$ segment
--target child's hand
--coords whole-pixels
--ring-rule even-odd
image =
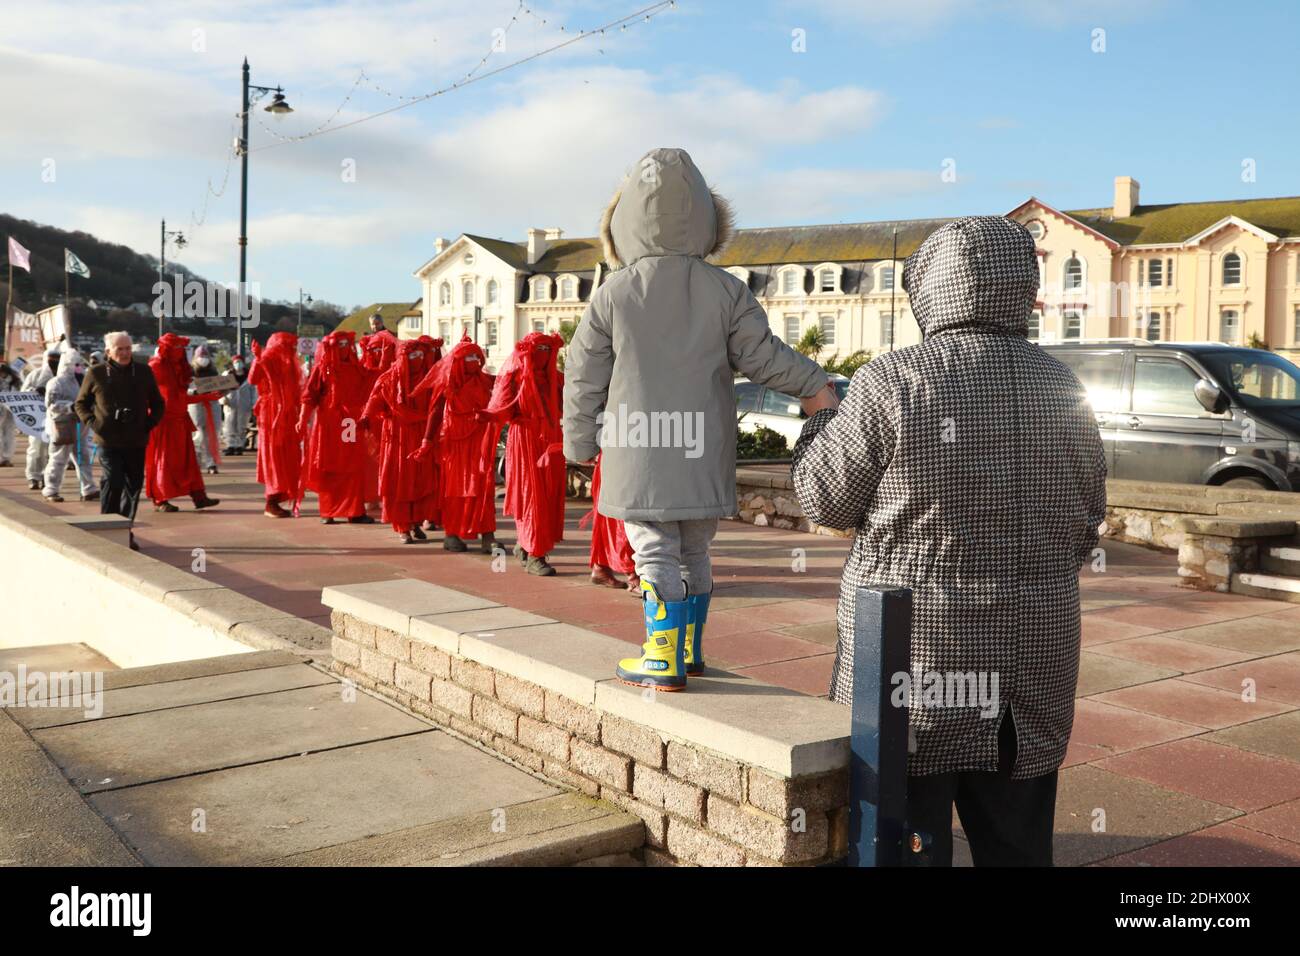
[[[829,409],[837,409],[840,404],[839,398],[832,384],[828,383],[822,390],[812,396],[800,399],[801,406],[804,413],[810,417],[818,411]]]

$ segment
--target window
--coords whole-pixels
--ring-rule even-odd
[[[880,312],[880,333],[879,346],[886,347],[893,345],[894,333],[894,317],[892,313],[884,312]]]
[[[1300,307],[1296,307],[1293,325],[1293,343],[1300,343]]]
[[[487,321],[487,339],[486,344],[489,346],[494,346],[498,344],[498,323],[495,321]]]
[[[880,269],[880,291],[891,291],[894,287],[894,267],[891,265],[886,265]]]
[[[1205,353],[1203,359],[1216,379],[1221,382],[1248,408],[1254,408],[1281,405],[1294,409],[1300,396],[1300,370],[1284,357],[1267,351],[1241,350],[1219,350]]]
[[[574,279],[567,277],[561,280],[559,299],[566,301],[571,301],[576,298]]]
[[[819,317],[819,326],[824,346],[836,346],[836,317],[832,315],[824,315]]]
[[[737,382],[735,386],[735,397],[738,412],[753,412],[758,410],[762,386],[752,382]]]
[[[1035,310],[1031,314],[1028,321],[1028,327],[1027,338],[1031,341],[1038,341],[1041,333],[1041,316],[1039,312]]]
[[[797,344],[801,336],[801,321],[800,317],[787,315],[784,319],[784,328],[785,332],[783,337],[785,342],[792,346]]]
[[[404,326],[410,330],[418,330],[420,327],[420,317],[416,316],[408,316],[404,318]]]
[[[545,320],[541,319],[535,319],[532,323],[533,332],[539,332],[543,333],[546,331],[545,324]]]
[[[439,304],[443,306],[451,305],[452,299],[452,292],[450,283],[444,282],[440,285],[439,296]]]
[[[488,305],[494,305],[498,304],[499,298],[499,287],[496,280],[490,280],[487,286],[486,295]]]
[[[1081,259],[1072,256],[1064,262],[1063,273],[1063,286],[1065,290],[1080,290],[1083,286],[1083,264]]]
[[[802,412],[801,404],[798,399],[787,394],[776,391],[772,389],[767,389],[764,394],[760,411],[765,414],[770,414],[788,417],[800,417]]]
[[[1151,259],[1147,265],[1147,284],[1153,287],[1159,287],[1163,285],[1163,263],[1161,259]]]
[[[1195,397],[1193,387],[1200,377],[1181,361],[1138,357],[1134,376],[1132,412],[1136,413],[1199,416],[1207,414],[1205,409]]]
[[[1063,339],[1068,340],[1081,338],[1082,332],[1082,318],[1079,312],[1072,311],[1068,311],[1063,314],[1062,335]]]
[[[462,304],[466,306],[473,306],[475,299],[475,295],[474,282],[471,280],[465,280],[462,285]]]
[[[533,297],[535,301],[549,301],[549,281],[545,278],[540,278],[534,281],[533,288]]]
[[[1062,350],[1052,355],[1070,367],[1085,389],[1094,411],[1109,412],[1122,410],[1121,379],[1125,355],[1120,351],[1086,351]]]
[[[1226,286],[1241,284],[1242,263],[1240,255],[1234,252],[1225,255],[1222,265],[1222,284]]]
[[[1160,341],[1161,337],[1161,314],[1158,312],[1150,312],[1146,321],[1145,338],[1150,341]]]
[[[1166,287],[1172,287],[1174,283],[1174,258],[1170,258],[1166,260],[1165,266],[1165,274],[1164,279]]]
[[[439,337],[443,339],[445,344],[450,344],[451,330],[451,326],[450,322],[444,320],[439,322]]]
[[[836,275],[834,270],[830,269],[822,269],[819,273],[818,286],[820,292],[827,293],[832,293],[836,291]]]
[[[1239,344],[1240,326],[1240,320],[1239,313],[1235,310],[1222,310],[1220,318],[1220,341],[1229,344]]]
[[[1032,237],[1036,242],[1041,240],[1045,234],[1045,226],[1040,220],[1031,220],[1026,227]]]
[[[792,295],[796,294],[797,271],[793,269],[784,271],[781,275],[781,282],[780,286],[782,295]]]

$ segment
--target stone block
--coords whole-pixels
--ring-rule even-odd
[[[495,676],[495,689],[497,699],[518,712],[539,718],[544,717],[544,705],[545,695],[543,689],[538,685],[497,672]]]
[[[573,769],[583,775],[624,792],[631,792],[632,760],[628,758],[582,740],[575,738],[570,741],[570,764]]]
[[[556,760],[568,762],[570,755],[570,732],[562,727],[540,721],[525,715],[519,718],[518,729],[518,740],[525,746]]]
[[[651,728],[616,717],[607,715],[602,719],[601,732],[601,745],[608,749],[632,756],[638,763],[657,769],[663,768],[665,760],[665,746],[662,736]]]
[[[473,695],[471,719],[475,723],[488,728],[497,734],[512,740],[517,739],[518,733],[517,727],[519,714],[491,698]]]
[[[697,785],[710,792],[720,794],[737,802],[744,800],[744,783],[741,764],[671,740],[667,746],[667,770],[675,777]]]
[[[547,722],[560,726],[592,743],[598,743],[600,738],[600,714],[592,708],[580,704],[560,694],[547,691],[545,695],[545,718]]]

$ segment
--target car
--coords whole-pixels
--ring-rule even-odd
[[[1103,440],[1109,476],[1115,478],[1287,491],[1300,491],[1300,367],[1272,351],[1215,343],[1152,342],[1137,339],[1085,341],[1044,345],[1045,352],[1069,366],[1085,388]]]
[[[735,394],[739,427],[745,431],[754,431],[760,426],[769,428],[785,437],[788,446],[792,448],[799,438],[805,419],[799,398],[768,388],[743,377],[735,379]],[[830,377],[842,401],[847,392],[850,379],[833,372]]]

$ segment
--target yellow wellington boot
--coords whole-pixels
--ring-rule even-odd
[[[711,596],[711,592],[700,594],[689,594],[687,598],[688,611],[684,652],[683,656],[685,669],[688,676],[699,676],[704,673],[705,667],[702,651],[702,642]]]
[[[643,601],[647,636],[641,657],[620,660],[616,670],[616,677],[624,683],[636,686],[649,686],[658,691],[678,691],[685,688],[687,679],[683,655],[688,609],[688,602],[662,602],[653,586],[642,578]]]

